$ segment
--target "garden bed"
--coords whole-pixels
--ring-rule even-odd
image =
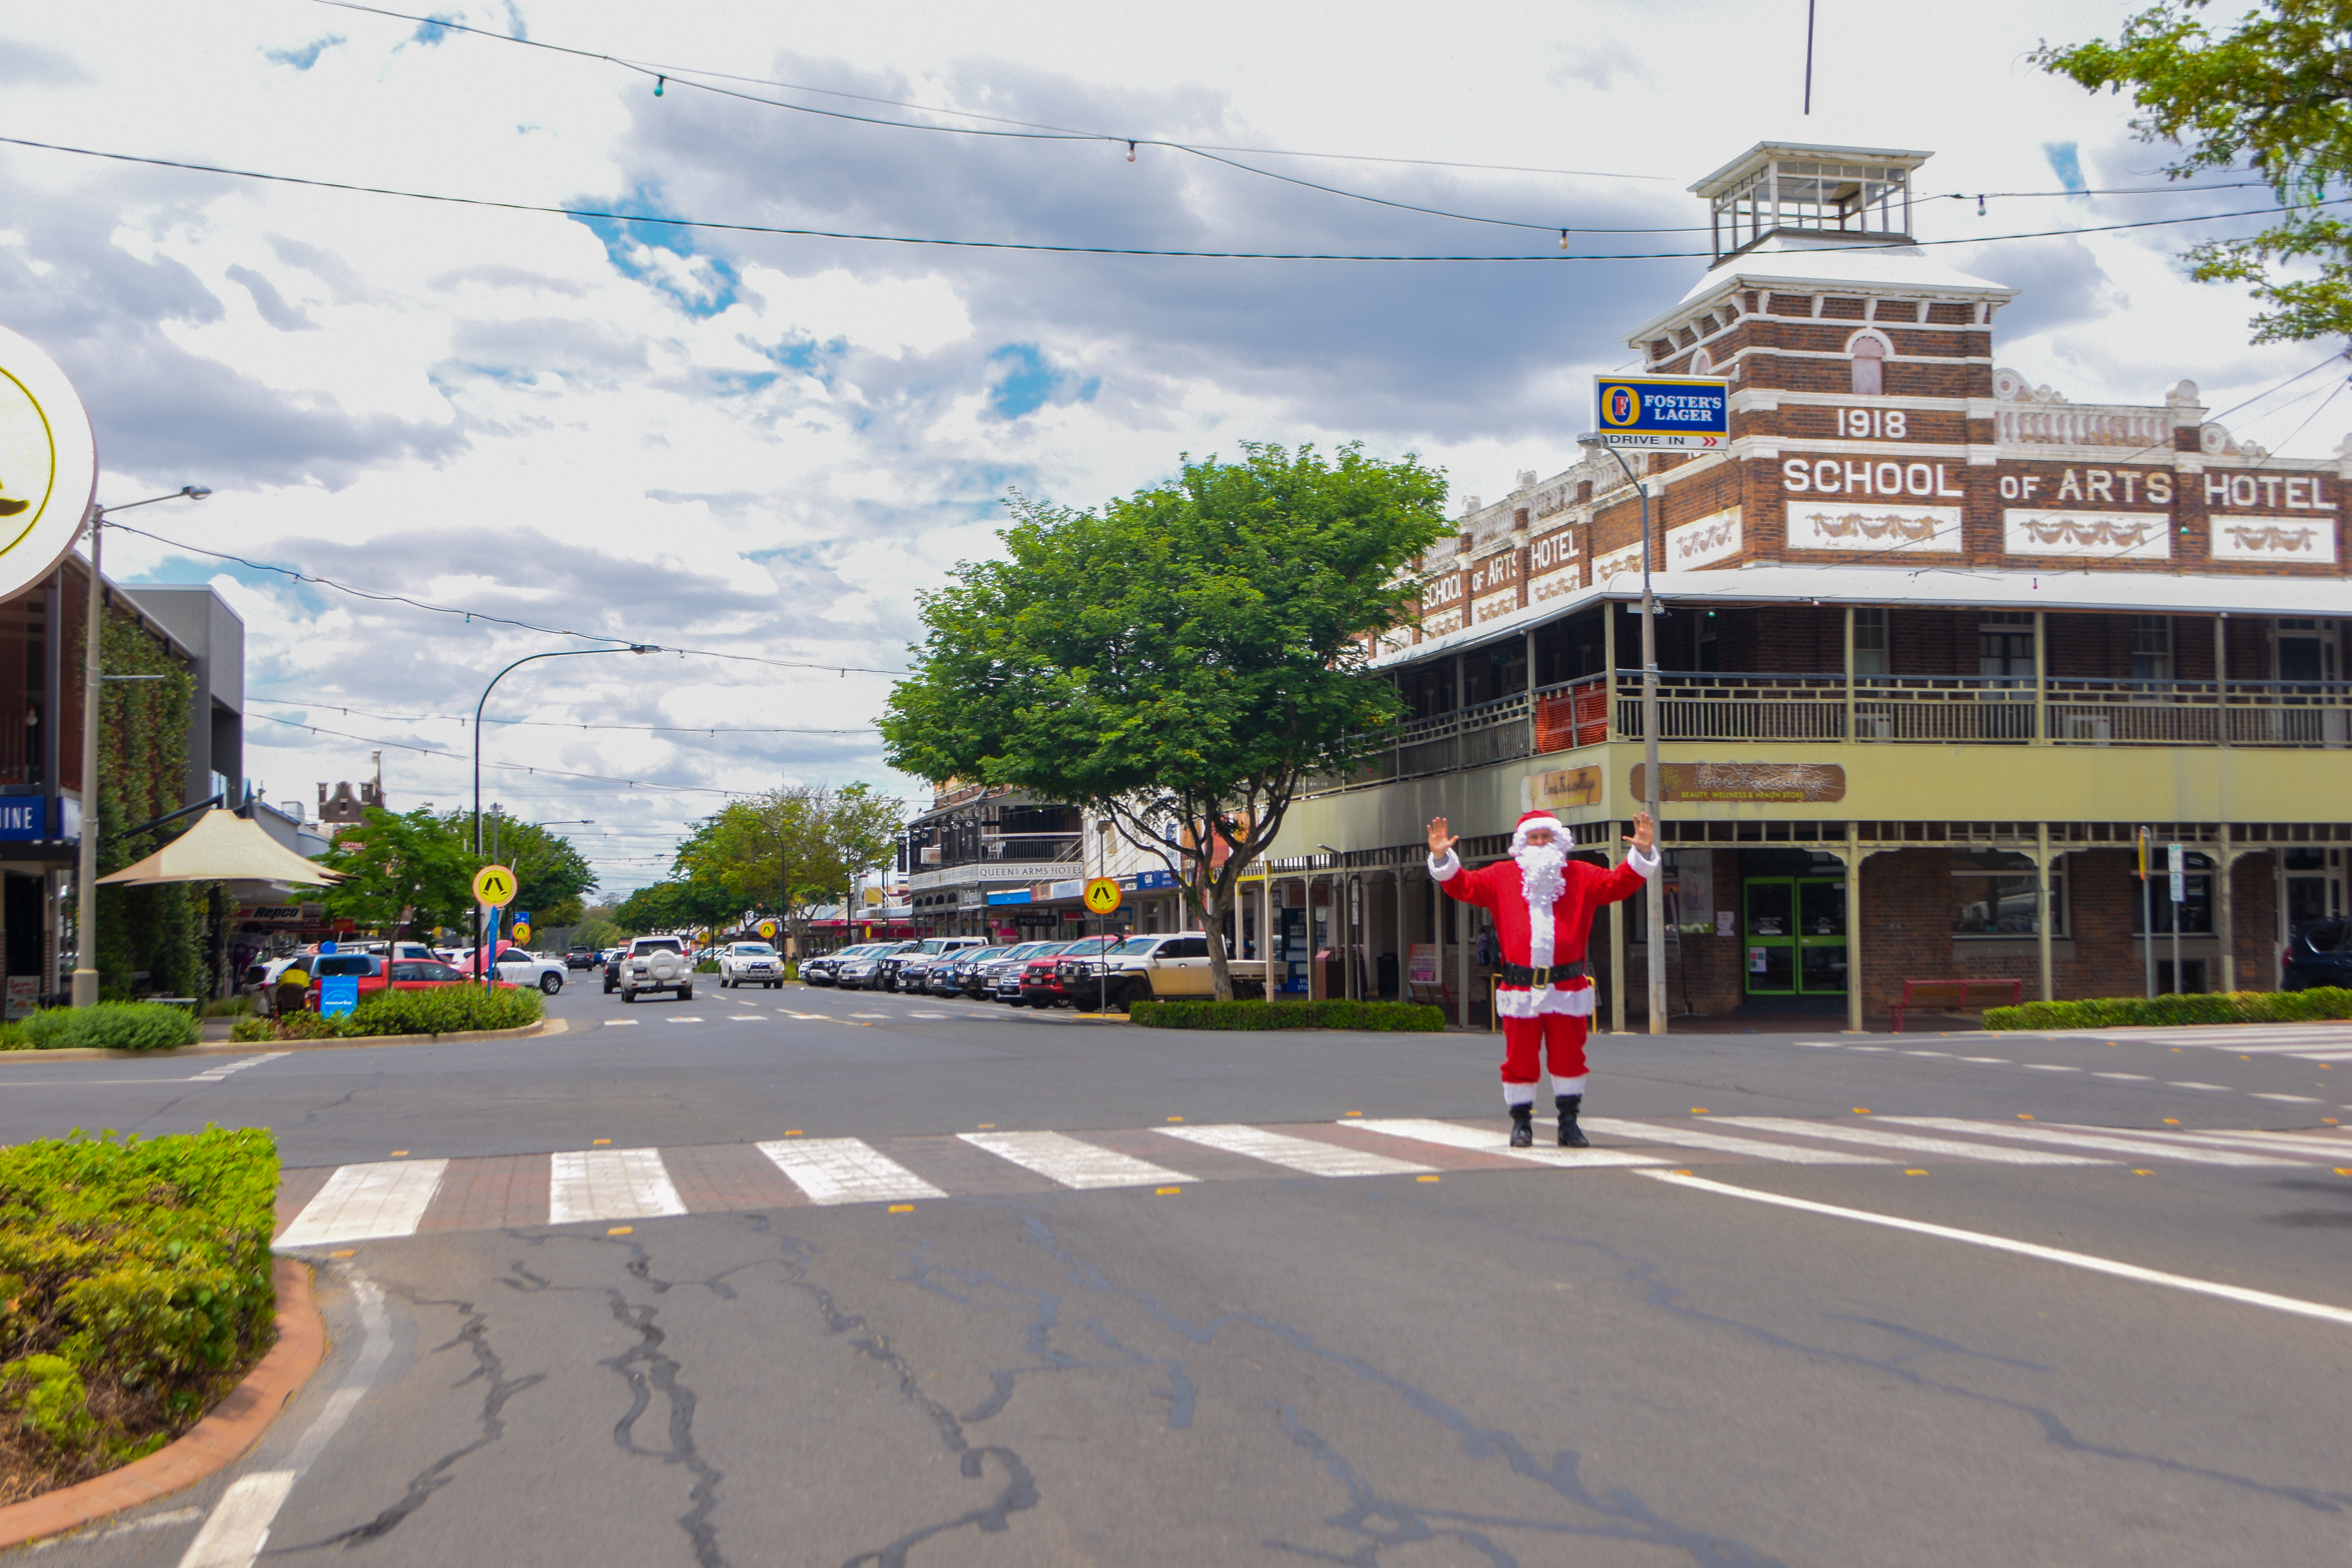
[[[197,1043],[201,1028],[190,1008],[156,1003],[102,1003],[88,1008],[46,1008],[22,1022],[0,1025],[0,1050],[46,1050],[95,1048],[136,1051],[173,1049]]]
[[[364,999],[352,1014],[331,1016],[305,1011],[273,1018],[241,1018],[230,1033],[234,1041],[262,1043],[276,1041],[442,1034],[520,1028],[537,1023],[545,1016],[542,996],[537,990],[522,987],[488,989],[474,985],[453,985],[423,991],[376,993]]]
[[[2316,988],[2294,992],[2239,992],[2033,1003],[1988,1009],[1982,1017],[1987,1030],[2052,1030],[2137,1026],[2352,1020],[2352,989]]]
[[[1177,1002],[1137,1001],[1129,1007],[1131,1021],[1144,1027],[1255,1031],[1326,1029],[1384,1032],[1442,1032],[1445,1016],[1439,1006],[1414,1003],[1333,999],[1321,1001],[1285,1001]]]
[[[194,1426],[270,1348],[276,1330],[271,1247],[279,1161],[268,1131],[209,1129],[199,1134],[116,1141],[79,1136],[0,1148],[0,1506],[100,1474],[155,1451]]]

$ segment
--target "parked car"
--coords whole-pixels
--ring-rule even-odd
[[[310,981],[305,1002],[307,1011],[320,1010],[324,979],[331,976],[351,976],[356,979],[358,998],[363,1002],[370,994],[388,989],[402,991],[434,989],[469,983],[466,975],[455,968],[433,959],[388,959],[379,954],[340,952],[334,954],[316,955],[299,961],[310,973]]]
[[[1017,976],[1022,964],[1053,944],[1039,940],[1015,944],[1003,950],[997,958],[978,971],[967,994],[984,1000],[1008,1000],[1008,994],[1003,988],[1008,973],[1014,981],[1009,998],[1018,998]]]
[[[1098,958],[1108,948],[1118,944],[1120,938],[1107,935],[1088,937],[1058,945],[1053,954],[1040,954],[1023,966],[1019,982],[1022,1003],[1036,1007],[1092,1005],[1093,996],[1082,996],[1073,984],[1087,968],[1087,961]]]
[[[966,949],[943,955],[929,967],[925,989],[931,994],[941,996],[958,996],[965,994],[978,969],[1000,957],[1009,950],[1003,945]]]
[[[575,943],[568,948],[564,961],[567,969],[574,971],[587,970],[595,967],[599,960],[595,951],[583,944]]]
[[[531,952],[516,946],[509,946],[499,952],[493,964],[499,979],[513,984],[533,986],[551,996],[561,991],[566,980],[566,967],[562,961]]]
[[[882,962],[917,945],[908,941],[868,945],[864,952],[845,959],[835,969],[835,981],[841,988],[868,990],[878,988],[877,975]]]
[[[693,969],[681,940],[675,936],[648,936],[633,939],[626,954],[619,963],[618,984],[625,1003],[633,1003],[641,994],[672,990],[682,1000],[690,1000],[693,993]]]
[[[864,952],[866,944],[855,944],[828,953],[814,956],[803,961],[799,969],[800,977],[803,983],[814,985],[829,986],[836,984],[836,971],[841,962]]]
[[[1214,994],[1207,935],[1194,931],[1142,935],[1130,938],[1097,957],[1072,960],[1066,965],[1065,983],[1082,994],[1091,987],[1108,1006],[1123,1010],[1136,1000],[1206,999]],[[1264,995],[1265,966],[1261,961],[1227,959],[1236,997]]]
[[[2294,991],[2330,987],[2352,987],[2352,921],[2324,920],[2308,922],[2294,933],[2283,955],[2283,990]]]
[[[1030,965],[1045,963],[1050,966],[1050,961],[1058,955],[1067,944],[1060,942],[1047,942],[1032,944],[1032,951],[1025,958],[998,966],[993,974],[993,990],[996,999],[1015,1006],[1024,1005],[1024,984]]]
[[[719,958],[720,988],[740,987],[747,984],[756,984],[767,988],[779,988],[783,982],[783,963],[772,945],[764,942],[739,942],[728,944],[720,951]]]

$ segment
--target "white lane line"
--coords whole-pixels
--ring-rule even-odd
[[[730,1017],[728,1021],[757,1024],[766,1021],[757,1016],[748,1015],[737,1015]]]
[[[786,1010],[786,1016],[801,1020],[813,1020],[823,1021],[828,1018],[829,1015]]]
[[[893,1016],[885,1013],[874,1012],[864,1012],[860,1013],[853,1013],[849,1016],[859,1019],[887,1019]]]
[[[2213,1131],[2171,1131],[2145,1134],[2168,1142],[2177,1137],[2202,1146],[2289,1153],[2331,1164],[2352,1154],[2352,1142],[2320,1137],[2246,1130]]]
[[[180,1561],[179,1568],[248,1568],[266,1544],[271,1526],[297,1479],[290,1469],[247,1474],[230,1485]]]
[[[950,1015],[938,1012],[913,1012],[907,1016],[911,1017],[926,1019],[946,1019]]]
[[[1616,1168],[1647,1166],[1664,1163],[1655,1158],[1601,1149],[1575,1150],[1545,1144],[1523,1150],[1507,1147],[1507,1130],[1498,1125],[1490,1131],[1433,1119],[1347,1119],[1339,1124],[1363,1128],[1387,1135],[1444,1146],[1507,1156],[1527,1162],[1567,1168]]]
[[[551,1156],[550,1225],[680,1215],[687,1212],[656,1148],[557,1152]]]
[[[1812,1048],[1844,1048],[1842,1042],[1816,1041],[1801,1041],[1791,1042],[1798,1047]]]
[[[641,1021],[637,1019],[609,1019],[605,1021],[604,1026],[637,1026]]]
[[[2231,1091],[2229,1086],[2225,1086],[2183,1080],[2167,1080],[2165,1086],[2192,1090],[2227,1092]]]
[[[2099,1079],[2124,1081],[2152,1081],[2149,1075],[2146,1075],[2123,1072],[2101,1072],[2092,1075]]]
[[[1102,1148],[1053,1131],[1014,1132],[964,1132],[958,1137],[996,1156],[1045,1176],[1060,1184],[1080,1190],[1124,1186],[1194,1184],[1199,1178]]]
[[[1872,1053],[1886,1053],[1892,1051],[1894,1047],[1875,1046],[1853,1046],[1847,1047],[1856,1052]]]
[[[1774,1162],[1808,1164],[1885,1164],[1892,1163],[1877,1156],[1767,1142],[1681,1127],[1606,1118],[1584,1118],[1581,1124],[1591,1131],[1643,1142],[1659,1143],[1749,1156]]]
[[[693,1024],[707,1021],[700,1016],[672,1016],[666,1020],[674,1024]]]
[[[350,1164],[338,1168],[274,1244],[279,1249],[347,1241],[413,1236],[444,1178],[448,1162],[443,1159]]]
[[[1778,1118],[1716,1118],[1717,1122],[1795,1136],[1824,1139],[1927,1155],[1943,1155],[2002,1163],[2084,1165],[2115,1163],[2083,1157],[1877,1131],[1867,1128]]]
[[[1949,1058],[1952,1053],[1930,1050],[1906,1050],[1900,1053],[1909,1057],[1919,1058]]]
[[[1961,1062],[1979,1065],[2012,1065],[2009,1058],[2000,1058],[1987,1057],[1963,1057],[1957,1058]]]
[[[825,1205],[841,1204],[944,1198],[946,1194],[856,1138],[781,1140],[758,1143],[757,1148],[804,1193],[813,1204]]]
[[[2316,1062],[2339,1062],[2352,1060],[2352,1051],[2326,1051],[2328,1052],[2297,1053],[2294,1059]]]
[[[2121,1131],[2092,1135],[2053,1129],[1968,1121],[1962,1119],[1927,1117],[1888,1117],[1884,1120],[1928,1130],[1979,1134],[2089,1152],[2125,1153],[2190,1163],[2239,1167],[2289,1167],[2296,1163],[2267,1155],[2200,1148],[2131,1137]]]
[[[2289,1103],[2308,1104],[2324,1103],[2319,1098],[2291,1094],[2272,1092],[2250,1092],[2248,1097]]]
[[[1323,1177],[1349,1177],[1426,1173],[1436,1167],[1248,1125],[1212,1124],[1193,1126],[1165,1126],[1156,1130],[1169,1136],[1255,1159],[1307,1174]]]
[[[2352,1310],[2159,1271],[2101,1258],[1998,1237],[1769,1193],[1671,1172],[1645,1171],[1638,1173],[1670,1184],[1828,1216],[1853,1220],[1947,1240],[1952,1240],[2121,1278],[2352,1327]]]
[[[2082,1071],[2079,1068],[2071,1066],[2052,1064],[2027,1064],[2027,1070],[2069,1073]]]
[[[279,1051],[262,1054],[208,1068],[194,1075],[186,1081],[198,1082],[217,1082],[235,1073],[292,1053]]]

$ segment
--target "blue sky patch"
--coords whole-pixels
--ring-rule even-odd
[[[999,416],[1010,420],[1028,415],[1046,404],[1063,379],[1062,374],[1048,367],[1036,345],[1028,343],[1008,343],[990,353],[989,361],[1008,367],[990,391],[990,404]]]
[[[838,335],[822,344],[813,337],[799,338],[760,348],[759,352],[773,362],[812,376],[823,384],[830,385],[833,371],[827,361],[837,360],[847,351],[846,338]]]
[[[2067,192],[2080,194],[2088,188],[2082,171],[2076,142],[2044,143],[2043,152],[2053,171]]]
[[[328,48],[343,44],[347,40],[341,36],[330,34],[297,49],[272,49],[265,51],[265,58],[272,63],[289,66],[299,71],[307,71],[314,66],[322,53]]]
[[[436,47],[451,35],[444,22],[452,19],[428,18],[420,23],[419,26],[407,41]]]
[[[583,217],[574,219],[599,236],[613,266],[625,276],[648,284],[668,297],[690,316],[706,317],[720,314],[738,301],[740,279],[727,259],[697,250],[691,231],[678,226],[626,219]],[[616,205],[666,216],[656,195],[641,184]],[[663,266],[643,254],[646,251],[663,252],[696,262],[697,284],[683,282],[677,268]]]

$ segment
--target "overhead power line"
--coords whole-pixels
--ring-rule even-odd
[[[1417,253],[1211,250],[972,239],[866,233],[650,215],[446,195],[288,175],[0,136],[0,143],[112,161],[299,186],[478,208],[688,229],[933,247],[1031,253],[1181,258],[1408,263],[1538,263],[1710,258],[1712,251],[1640,252]],[[2352,202],[2347,197],[2309,204],[2003,234],[1910,241],[1916,246],[1969,245],[2104,233],[2308,210]],[[1883,248],[1883,241],[1864,245],[1820,247],[1808,255]],[[595,634],[567,634],[610,641],[625,640]],[[807,668],[842,668],[819,663]]]
[[[545,727],[569,731],[607,731],[648,733],[719,734],[777,734],[841,735],[876,733],[875,726],[832,729],[709,725],[634,725],[484,717],[484,725]],[[326,701],[249,697],[247,701],[313,710],[332,710],[344,716],[364,716],[407,722],[448,721],[464,725],[473,722],[471,714],[403,714],[380,712]]]
[[[481,765],[533,776],[544,775],[624,785],[631,790],[643,789],[676,793],[694,793],[738,797],[758,793],[746,790],[727,790],[710,786],[688,786],[590,773],[540,765],[484,761]],[[274,715],[255,715],[266,721],[322,735],[354,741],[370,746],[401,750],[464,763],[471,760],[461,753],[408,742],[361,736]]]
[[[254,570],[278,574],[299,582],[314,584],[365,599],[403,605],[441,615],[458,615],[466,619],[511,626],[541,634],[620,644],[635,644],[637,638],[547,626],[476,609],[437,605],[404,595],[373,592],[294,569],[179,542],[109,519],[106,527],[148,538],[173,549],[236,563]],[[786,668],[899,676],[908,672],[853,666],[837,663],[795,660],[663,645],[651,651]]]

